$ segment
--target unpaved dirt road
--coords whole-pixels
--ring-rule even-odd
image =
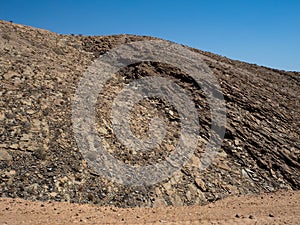
[[[300,218],[300,191],[280,191],[280,192],[254,196],[230,197],[205,206],[178,207],[158,208],[132,208],[128,209],[109,207],[99,207],[87,204],[83,205],[67,203],[51,202],[34,202],[18,199],[0,198],[0,224],[92,224],[299,224]]]

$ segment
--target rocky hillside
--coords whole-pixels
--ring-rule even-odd
[[[110,120],[110,106],[114,98],[126,83],[145,76],[160,75],[172,80],[187,91],[195,103],[199,116],[199,144],[191,160],[172,177],[153,186],[129,187],[113,182],[98,174],[86,162],[77,147],[72,129],[72,102],[76,89],[84,71],[99,56],[118,45],[141,40],[149,40],[153,38],[127,35],[89,37],[72,35],[60,35],[48,31],[0,21],[0,197],[18,197],[35,200],[49,200],[112,205],[123,207],[175,205],[191,205],[204,204],[232,195],[249,194],[274,191],[280,189],[300,189],[300,73],[277,70],[233,60],[210,53],[191,49],[200,54],[218,79],[224,95],[227,109],[227,121],[225,137],[222,147],[212,164],[204,171],[199,171],[199,165],[204,146],[208,142],[211,122],[209,107],[202,90],[185,74],[178,69],[158,62],[147,62],[131,65],[118,72],[99,95],[97,113],[102,115],[101,119],[96,119],[98,136],[110,147],[110,153],[119,160],[129,164],[139,166],[162,160],[173,151],[178,139],[180,126],[177,112],[169,105],[156,99],[139,102],[135,107],[131,128],[138,138],[147,135],[149,121],[154,116],[164,117],[168,127],[165,139],[159,147],[149,152],[134,152],[130,149],[126,149],[116,138]]]

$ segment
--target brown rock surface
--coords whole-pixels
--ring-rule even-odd
[[[188,164],[172,177],[152,187],[126,187],[106,179],[93,171],[81,156],[74,139],[71,121],[71,103],[78,83],[85,69],[100,55],[120,44],[152,38],[127,35],[96,37],[87,37],[56,34],[48,31],[0,21],[0,148],[1,152],[0,169],[0,197],[16,197],[32,200],[44,200],[65,201],[79,203],[93,203],[106,206],[110,205],[119,207],[201,205],[229,196],[270,192],[281,189],[296,190],[300,189],[300,73],[283,71],[240,62],[206,52],[192,49],[200,54],[219,80],[226,101],[227,113],[226,133],[222,148],[213,163],[207,170],[199,172],[198,167],[204,145],[209,140],[210,118],[209,109],[203,93],[188,76],[177,69],[160,63],[148,62],[132,65],[120,71],[100,95],[98,112],[105,116],[97,121],[98,134],[110,147],[111,154],[121,161],[134,165],[142,165],[161,160],[169,153],[173,151],[178,139],[178,115],[170,106],[155,100],[151,103],[142,101],[135,108],[134,115],[136,119],[131,125],[135,135],[142,137],[147,132],[149,120],[156,115],[166,118],[165,122],[170,126],[163,144],[149,153],[134,153],[118,142],[111,128],[109,105],[126,82],[148,75],[158,75],[168,77],[187,90],[196,104],[199,115],[200,128],[199,145],[194,155]]]

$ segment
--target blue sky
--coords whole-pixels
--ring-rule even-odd
[[[296,0],[215,0],[122,0],[93,0],[72,0],[55,0],[49,1],[35,0],[2,0],[0,4],[0,19],[46,29],[60,33],[69,34],[100,35],[121,34],[125,33],[155,36],[226,56],[231,58],[280,69],[300,71],[300,1]]]

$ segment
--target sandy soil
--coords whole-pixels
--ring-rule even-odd
[[[157,208],[134,208],[129,209],[109,207],[99,207],[92,205],[83,205],[67,203],[51,202],[34,202],[18,199],[0,198],[0,223],[3,224],[147,224],[244,224],[299,224],[300,216],[300,191],[280,191],[280,192],[254,196],[231,197],[205,206]]]

